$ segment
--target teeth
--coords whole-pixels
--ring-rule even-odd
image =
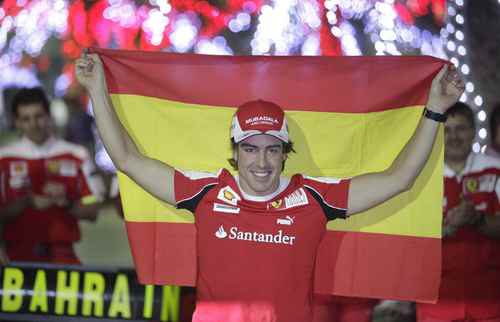
[[[254,175],[260,177],[264,177],[268,175],[268,172],[254,172]]]

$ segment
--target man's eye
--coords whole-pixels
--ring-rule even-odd
[[[243,150],[248,153],[251,153],[255,150],[252,148],[244,148]]]

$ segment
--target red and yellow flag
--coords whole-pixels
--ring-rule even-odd
[[[303,173],[313,176],[350,177],[365,173],[384,170],[390,165],[415,130],[433,78],[445,62],[431,57],[255,57],[214,56],[94,49],[103,59],[109,92],[121,120],[143,153],[180,169],[216,172],[220,168],[229,166],[227,159],[231,156],[229,133],[231,117],[238,105],[249,100],[262,99],[275,102],[286,110],[291,134],[297,153],[289,156],[284,174]],[[438,293],[441,267],[442,155],[442,132],[428,163],[412,189],[373,209],[345,220],[335,220],[328,225],[328,231],[319,248],[315,276],[315,291],[339,295],[425,301],[435,301]],[[123,174],[119,179],[131,249],[141,283],[194,285],[196,274],[195,228],[193,216],[161,202],[144,191]]]

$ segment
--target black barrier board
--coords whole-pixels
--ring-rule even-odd
[[[67,317],[63,321],[99,320],[106,319],[130,321],[142,321],[146,320],[163,321],[179,321],[180,312],[181,288],[177,286],[164,286],[142,285],[138,283],[135,272],[131,270],[118,270],[90,269],[80,266],[14,264],[0,268],[0,321],[34,321],[34,315],[38,321],[52,321],[51,317]]]

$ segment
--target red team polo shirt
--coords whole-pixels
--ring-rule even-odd
[[[459,229],[454,236],[443,238],[443,266],[442,281],[438,305],[419,305],[419,316],[439,318],[445,321],[463,319],[483,319],[495,317],[500,317],[500,242],[485,236],[477,231],[475,227],[467,225]],[[483,154],[472,154],[468,157],[464,170],[459,175],[445,165],[444,176],[444,217],[448,211],[458,205],[463,197],[474,204],[476,211],[482,212],[489,216],[499,211],[500,181],[500,160]]]
[[[99,178],[94,176],[95,169],[86,150],[82,147],[56,138],[51,138],[41,145],[37,145],[26,138],[24,138],[0,149],[0,206],[3,207],[19,198],[31,193],[42,194],[42,187],[49,181],[60,183],[64,185],[68,198],[75,203],[81,201],[85,203],[94,201],[102,190],[102,183]],[[7,222],[4,227],[3,238],[7,243],[7,252],[10,259],[16,261],[34,261],[74,263],[79,263],[72,250],[71,244],[80,239],[80,233],[76,217],[67,213],[65,208],[54,206],[44,210],[37,210],[29,207],[12,220]]]
[[[306,177],[302,175],[294,175],[280,193],[266,201],[247,200],[239,188],[236,179],[226,170],[221,170],[217,175],[189,172],[175,171],[175,197],[178,208],[187,209],[194,213],[197,230],[197,245],[198,263],[197,286],[198,302],[195,321],[264,321],[303,322],[312,320],[311,304],[316,250],[325,231],[327,221],[346,216],[349,180],[342,180]]]

